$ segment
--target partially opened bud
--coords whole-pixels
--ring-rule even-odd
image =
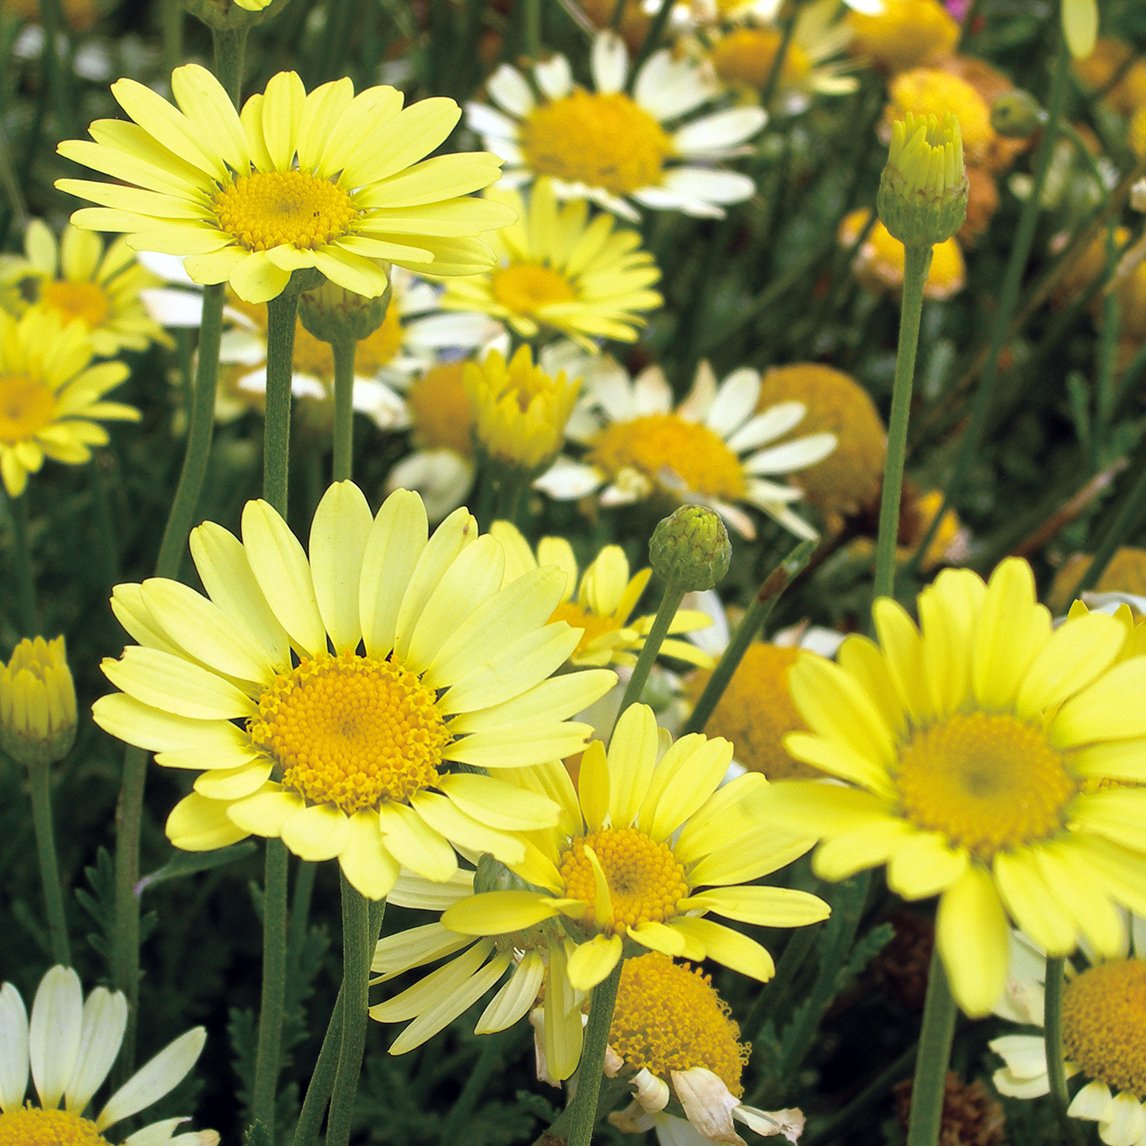
[[[54,763],[66,756],[74,741],[78,719],[74,684],[67,662],[63,636],[50,641],[37,637],[23,640],[16,647],[8,664],[0,667],[0,747],[16,761],[30,767]]]

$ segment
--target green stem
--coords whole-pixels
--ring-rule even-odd
[[[51,797],[51,765],[31,765],[28,770],[35,839],[46,910],[52,955],[56,964],[71,966],[70,950],[57,852],[55,843]]]
[[[263,904],[263,949],[262,978],[254,1080],[252,1092],[252,1120],[264,1126],[268,1142],[273,1142],[277,1088],[280,1067],[286,979],[288,854],[285,845],[279,839],[267,839]]]
[[[334,411],[332,476],[334,481],[349,480],[352,472],[353,444],[353,402],[354,376],[357,341],[351,337],[332,343],[334,366]]]
[[[332,1089],[342,1041],[343,1007],[343,989],[341,986],[334,1004],[320,1051],[311,1075],[293,1141],[293,1146],[317,1146],[323,1118]]]
[[[162,54],[164,71],[169,73],[184,61],[183,41],[183,21],[184,11],[182,0],[163,0],[161,13],[162,33]]]
[[[73,120],[75,104],[70,89],[70,69],[63,64],[57,53],[60,37],[64,26],[59,0],[39,0],[39,13],[44,38],[41,53],[42,80],[50,89],[54,103],[58,129],[63,139],[73,135]]]
[[[212,29],[214,70],[217,77],[234,104],[238,106],[240,101],[248,27],[242,26],[237,28],[224,30]]]
[[[617,715],[617,720],[630,705],[639,700],[653,664],[686,592],[674,583],[668,583],[666,587],[652,625],[625,689]]]
[[[298,294],[285,292],[268,302],[265,426],[264,435],[263,497],[285,518],[287,514],[293,349],[297,318]]]
[[[541,0],[525,0],[524,9],[524,24],[523,31],[525,56],[532,61],[537,61],[541,58],[542,33]]]
[[[763,627],[783,592],[797,575],[806,567],[814,552],[817,544],[814,540],[806,540],[798,543],[770,574],[761,586],[740,622],[700,696],[681,734],[702,732],[747,650]]]
[[[368,1017],[368,984],[371,962],[377,938],[377,930],[372,931],[370,903],[340,873],[343,929],[343,965],[341,1039],[331,1098],[325,1146],[346,1146],[350,1136],[354,1103],[360,1078]]]
[[[893,595],[900,507],[906,452],[907,433],[923,302],[923,289],[931,263],[932,251],[929,246],[906,246],[905,251],[905,268],[898,344],[888,431],[888,441],[878,528],[874,588],[873,597]]]
[[[794,3],[782,23],[781,39],[761,91],[760,98],[760,106],[767,108],[771,102],[777,88],[787,54],[792,43],[798,17],[798,3]]]
[[[941,1127],[947,1072],[956,1019],[956,1008],[937,945],[932,955],[913,1086],[907,1141],[907,1146],[937,1146]]]
[[[960,491],[978,446],[996,389],[1000,356],[1010,336],[1011,317],[1018,303],[1021,283],[1035,235],[1043,191],[1063,111],[1071,73],[1069,54],[1061,33],[1045,127],[1036,155],[1031,189],[1024,203],[1011,247],[991,331],[985,363],[971,406],[967,427],[960,440],[950,477],[944,487],[942,501],[929,527],[910,558],[905,572],[913,572],[930,546],[948,508]]]
[[[530,472],[518,466],[497,464],[488,470],[496,493],[492,519],[503,520],[518,526],[520,519],[523,500],[530,485]]]
[[[115,888],[114,909],[115,929],[112,956],[112,979],[115,987],[124,993],[128,1002],[128,1022],[117,1070],[123,1072],[123,1078],[117,1074],[117,1081],[124,1082],[134,1068],[139,991],[140,927],[140,901],[139,892],[141,827],[148,752],[129,745],[124,751],[121,787],[116,805],[114,870]]]
[[[581,1059],[577,1074],[577,1088],[569,1110],[570,1127],[566,1146],[587,1146],[591,1141],[597,1117],[598,1099],[601,1087],[605,1055],[623,964],[621,958],[607,978],[593,990]]]
[[[204,288],[198,356],[183,465],[169,512],[156,564],[156,576],[170,578],[177,576],[209,463],[213,435],[220,346],[225,298],[225,285],[219,284]]]
[[[655,49],[661,39],[674,6],[675,0],[662,0],[660,7],[652,19],[648,30],[630,70],[626,90],[631,91],[642,66]]]
[[[40,616],[33,563],[28,533],[28,495],[26,490],[21,496],[7,499],[12,533],[12,544],[11,549],[19,623],[25,635],[34,636],[40,632]]]
[[[1072,1146],[1083,1146],[1085,1140],[1078,1125],[1067,1113],[1070,1102],[1070,1097],[1067,1088],[1062,1045],[1062,1005],[1065,959],[1058,957],[1046,959],[1044,1014],[1044,1030],[1045,1048],[1050,1094],[1065,1140]]]

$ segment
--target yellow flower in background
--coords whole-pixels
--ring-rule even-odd
[[[551,619],[562,620],[583,631],[580,641],[569,658],[572,665],[633,667],[651,628],[655,614],[631,618],[653,572],[647,567],[630,576],[630,566],[621,546],[606,545],[581,572],[571,545],[563,537],[543,537],[534,552],[518,529],[507,521],[494,521],[489,531],[505,545],[509,580],[541,566],[557,565],[565,574],[566,582],[563,597]],[[713,659],[692,643],[669,637],[661,645],[660,654],[710,668]],[[709,625],[707,614],[680,608],[669,625],[668,634],[686,633]]]
[[[1146,598],[1146,549],[1130,546],[1124,546],[1116,550],[1089,593],[1120,593]],[[1056,573],[1047,594],[1047,604],[1056,613],[1064,612],[1070,606],[1075,588],[1089,569],[1093,559],[1091,554],[1076,553],[1069,558]]]
[[[503,588],[505,561],[499,541],[479,534],[473,517],[459,509],[429,536],[425,509],[418,495],[399,490],[372,517],[363,494],[350,481],[331,485],[315,513],[307,554],[279,515],[264,502],[249,502],[243,512],[242,541],[210,522],[192,532],[191,551],[208,596],[164,578],[116,587],[111,604],[122,624],[139,643],[102,667],[119,692],[96,701],[95,721],[112,735],[156,753],[158,765],[198,771],[194,791],[175,807],[166,824],[172,843],[187,850],[214,850],[252,834],[281,839],[299,857],[314,861],[337,858],[349,883],[371,899],[387,895],[402,865],[431,879],[446,880],[456,871],[455,846],[519,862],[526,851],[517,833],[557,819],[554,802],[500,779],[450,766],[519,770],[581,750],[590,728],[565,720],[605,693],[616,678],[608,670],[587,670],[550,680],[578,642],[578,631],[549,621],[565,583],[557,569],[542,569]]]
[[[557,455],[564,440],[565,429],[580,390],[581,378],[568,376],[563,369],[552,375],[539,363],[535,365],[531,348],[522,345],[508,362],[499,351],[491,350],[481,363],[466,363],[462,380],[474,411],[473,437],[482,454],[493,463],[536,472],[550,464]]]
[[[160,284],[160,279],[140,265],[123,239],[115,240],[105,248],[99,237],[69,225],[65,227],[59,241],[43,220],[31,220],[25,234],[25,256],[0,256],[0,305],[17,316],[36,303],[58,315],[63,323],[78,322],[89,334],[94,354],[110,358],[122,349],[143,350],[151,343],[172,344],[169,336],[148,313],[140,292]]]
[[[795,927],[825,919],[828,906],[815,896],[798,890],[749,885],[805,853],[809,839],[761,827],[755,815],[767,782],[759,774],[747,774],[721,786],[733,751],[730,742],[690,733],[668,746],[649,707],[638,703],[626,709],[617,722],[607,751],[601,741],[591,741],[582,758],[576,792],[563,764],[556,761],[521,779],[559,801],[562,811],[558,826],[529,833],[526,859],[506,865],[535,889],[487,891],[459,901],[442,915],[443,926],[460,934],[494,937],[561,917],[577,944],[565,969],[571,987],[587,992],[607,977],[632,946],[696,960],[709,958],[763,982],[775,973],[772,958],[758,941],[706,917],[711,913],[760,926]]]
[[[451,99],[430,98],[403,109],[403,94],[388,86],[373,86],[356,95],[349,78],[327,83],[308,93],[295,72],[278,73],[237,112],[217,78],[199,65],[185,65],[171,73],[175,106],[137,81],[122,78],[111,91],[131,121],[97,120],[90,126],[91,141],[64,141],[57,148],[62,155],[123,183],[62,179],[57,187],[101,205],[74,212],[77,227],[127,233],[130,247],[183,256],[190,278],[205,285],[226,282],[247,302],[264,302],[282,293],[293,271],[314,268],[331,281],[355,293],[375,298],[386,290],[389,263],[437,275],[467,275],[491,266],[491,250],[475,236],[513,220],[503,205],[470,196],[498,179],[500,161],[485,152],[427,158],[453,130],[461,111]]]
[[[770,786],[760,800],[760,817],[780,829],[814,833],[822,839],[812,863],[820,877],[837,880],[886,863],[889,888],[909,900],[938,895],[937,942],[955,999],[969,1015],[987,1014],[1005,985],[1009,917],[1050,955],[1067,955],[1082,941],[1104,958],[1124,950],[1126,935],[1122,908],[1146,909],[1146,787],[1094,786],[1104,781],[1146,781],[1146,713],[1137,701],[1146,686],[1146,656],[1118,661],[1127,634],[1119,619],[1098,614],[1074,616],[1053,630],[1049,610],[1035,602],[1033,574],[1025,562],[1011,558],[998,566],[987,584],[969,570],[946,570],[919,596],[919,629],[892,599],[880,598],[873,610],[878,643],[856,635],[844,641],[836,662],[803,657],[788,674],[793,697],[810,731],[787,736],[787,751],[845,784],[788,780]]]
[[[64,637],[58,637],[50,641],[37,637],[20,641],[6,666],[0,664],[0,747],[15,760],[30,765],[56,762],[66,755],[74,741],[78,718],[75,687],[67,661]]]
[[[712,1141],[745,1144],[734,1128],[734,1119],[763,1136],[782,1134],[789,1142],[797,1142],[804,1128],[804,1116],[797,1108],[767,1112],[742,1103],[742,1074],[749,1061],[750,1047],[740,1041],[740,1025],[732,1018],[729,1006],[712,986],[710,977],[687,965],[676,964],[663,954],[651,952],[624,962],[610,1029],[606,1073],[613,1077],[623,1072],[633,1086],[634,1098],[626,1110],[609,1115],[609,1122],[627,1132],[642,1133],[653,1127],[662,1146],[688,1141]],[[666,1109],[674,1098],[687,1122],[687,1130],[677,1114]]]
[[[853,35],[851,47],[854,54],[874,60],[877,65],[892,73],[936,62],[954,50],[960,35],[959,24],[940,0],[884,0],[881,11],[870,12],[852,11],[845,17]]]
[[[713,164],[744,153],[746,143],[762,129],[767,119],[764,109],[744,107],[697,115],[698,110],[721,96],[720,84],[695,62],[676,58],[668,48],[653,53],[632,78],[627,47],[616,33],[604,29],[594,37],[590,53],[592,89],[575,84],[569,59],[559,54],[535,65],[532,84],[514,67],[503,63],[486,83],[495,108],[474,101],[466,105],[468,124],[507,162],[503,183],[515,185],[550,176],[560,198],[588,199],[621,217],[637,220],[636,205],[655,210],[674,210],[700,217],[723,217],[725,205],[742,202],[756,191],[751,177],[720,169]]]
[[[903,242],[891,235],[878,217],[868,229],[871,212],[864,207],[848,213],[841,222],[838,235],[841,246],[852,247],[867,227],[867,232],[856,253],[852,267],[863,286],[876,291],[900,291],[903,285],[905,258]],[[924,287],[924,298],[944,300],[959,292],[966,284],[966,264],[957,238],[953,237],[932,247],[932,261]]]
[[[981,163],[987,160],[996,137],[990,118],[990,108],[986,100],[969,81],[940,67],[919,67],[899,74],[889,83],[889,102],[885,110],[881,128],[882,136],[890,141],[895,123],[913,117],[917,125],[933,115],[939,125],[943,125],[949,114],[953,115],[958,125],[958,134],[967,163]],[[933,138],[928,138],[929,143],[938,142]],[[961,169],[963,155],[958,163]]]
[[[45,974],[35,994],[30,1020],[19,992],[9,982],[0,986],[0,1142],[14,1146],[104,1146],[112,1140],[105,1136],[110,1127],[139,1113],[175,1089],[195,1065],[207,1038],[203,1027],[196,1027],[174,1040],[124,1082],[91,1118],[83,1116],[97,1090],[103,1085],[120,1051],[127,1024],[127,1003],[124,994],[96,987],[85,1000],[80,981],[74,970],[56,965]],[[220,1136],[214,1131],[185,1132],[171,1137],[184,1117],[153,1123],[124,1138],[114,1138],[125,1146],[218,1146]],[[29,1071],[40,1104],[25,1101]]]
[[[134,407],[103,400],[104,396],[127,378],[129,368],[120,362],[92,363],[92,345],[82,323],[63,324],[56,314],[36,306],[17,320],[0,310],[0,474],[9,497],[22,495],[29,475],[40,471],[45,458],[73,465],[89,461],[92,447],[107,444],[108,434],[99,420],[139,420],[140,414]]]
[[[494,268],[467,278],[451,280],[440,303],[444,310],[479,312],[507,322],[520,337],[533,340],[543,332],[556,331],[594,350],[593,338],[635,342],[646,320],[644,313],[659,308],[664,299],[654,288],[661,276],[652,255],[642,248],[638,231],[617,229],[615,219],[604,213],[591,218],[585,201],[558,204],[550,180],[537,182],[527,203],[517,191],[498,188],[487,193],[486,198],[517,213],[517,221],[488,239],[497,256]]]

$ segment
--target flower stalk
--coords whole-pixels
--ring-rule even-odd
[[[55,963],[64,966],[71,966],[70,950],[57,850],[55,840],[51,793],[51,765],[46,763],[28,766],[28,771],[38,863],[42,882],[51,951]]]
[[[589,1146],[596,1122],[598,1101],[602,1083],[605,1054],[624,962],[622,957],[607,978],[593,990],[581,1058],[577,1074],[577,1086],[569,1111],[568,1146]]]
[[[918,1054],[914,1076],[907,1146],[937,1146],[941,1129],[946,1077],[956,1019],[956,1008],[937,945],[931,959]]]

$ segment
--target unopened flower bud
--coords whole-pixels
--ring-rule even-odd
[[[78,719],[75,687],[67,664],[64,638],[59,636],[50,642],[38,637],[23,640],[17,645],[8,664],[0,667],[0,747],[16,761],[29,767],[41,766],[57,762],[67,754],[74,741]]]
[[[299,297],[299,317],[306,330],[320,340],[334,344],[348,340],[361,341],[376,331],[385,320],[392,294],[390,286],[377,298],[367,298],[327,281],[315,289],[303,292]]]
[[[657,524],[649,543],[650,562],[655,572],[668,583],[686,591],[701,591],[713,588],[727,573],[731,558],[731,545],[724,522],[716,512],[703,506],[685,504]]]
[[[968,187],[958,120],[948,112],[941,125],[934,116],[921,117],[908,113],[904,120],[897,120],[893,125],[888,161],[883,172],[877,197],[877,211],[888,232],[908,247],[931,247],[948,239],[958,231],[966,216]]]
[[[1035,97],[1028,91],[1016,88],[1005,92],[997,97],[991,107],[991,123],[996,133],[1002,137],[1020,139],[1028,137],[1045,123],[1046,114]]]
[[[185,6],[190,13],[213,30],[226,31],[252,26],[278,13],[289,0],[184,0]]]

